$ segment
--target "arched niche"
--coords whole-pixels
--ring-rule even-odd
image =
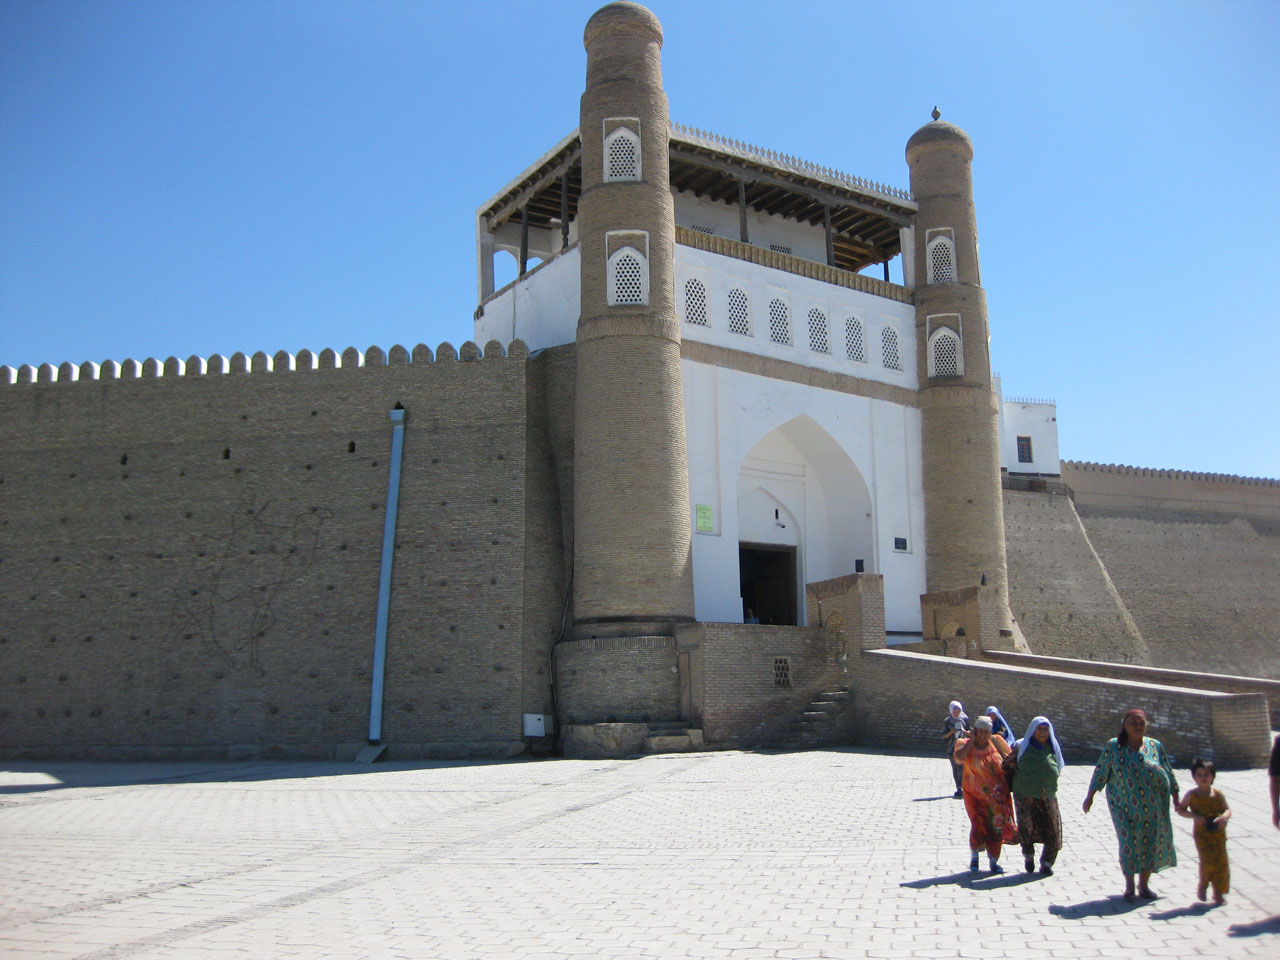
[[[808,414],[802,414],[765,433],[750,449],[737,469],[737,525],[739,545],[739,583],[743,592],[743,605],[755,608],[761,599],[751,577],[752,569],[769,568],[761,575],[773,582],[787,567],[783,555],[789,550],[794,553],[795,623],[804,624],[804,584],[859,572],[877,572],[872,504],[868,485],[849,455],[831,435]],[[778,593],[777,584],[770,585],[770,596]]]

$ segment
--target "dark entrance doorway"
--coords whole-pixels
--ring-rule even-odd
[[[797,625],[796,578],[796,548],[788,546],[769,546],[743,543],[739,550],[740,588],[745,617],[747,608],[752,609],[762,624]]]

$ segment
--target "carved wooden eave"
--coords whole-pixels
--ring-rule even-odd
[[[747,209],[823,228],[830,221],[832,266],[855,272],[873,264],[885,262],[900,253],[900,228],[910,225],[917,207],[906,192],[780,154],[673,124],[670,137],[670,182],[673,190],[733,206],[745,203]],[[478,220],[492,233],[507,222],[525,216],[528,227],[549,229],[576,218],[581,186],[581,141],[575,130],[517,177],[477,211]]]

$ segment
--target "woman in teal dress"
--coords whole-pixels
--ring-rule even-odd
[[[1135,894],[1135,873],[1138,879],[1137,895],[1150,900],[1156,896],[1149,886],[1150,873],[1177,864],[1169,805],[1178,801],[1179,793],[1174,774],[1161,743],[1145,736],[1147,717],[1143,711],[1134,709],[1126,713],[1120,733],[1106,745],[1095,769],[1083,807],[1085,813],[1089,812],[1096,792],[1106,786],[1108,805],[1118,838],[1121,868],[1125,878],[1125,899],[1132,900]]]

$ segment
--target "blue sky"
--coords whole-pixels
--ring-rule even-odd
[[[469,340],[475,303],[474,209],[575,125],[585,66],[581,29],[598,2],[486,3],[137,0],[0,0],[0,364],[312,350]],[[1057,403],[1064,458],[1280,478],[1277,302],[1272,288],[1280,266],[1280,201],[1277,192],[1280,5],[1268,2],[860,3],[653,0],[666,34],[664,69],[672,119],[897,186],[909,185],[902,148],[935,104],[973,137],[976,202],[995,363],[1007,396],[1052,397]]]

